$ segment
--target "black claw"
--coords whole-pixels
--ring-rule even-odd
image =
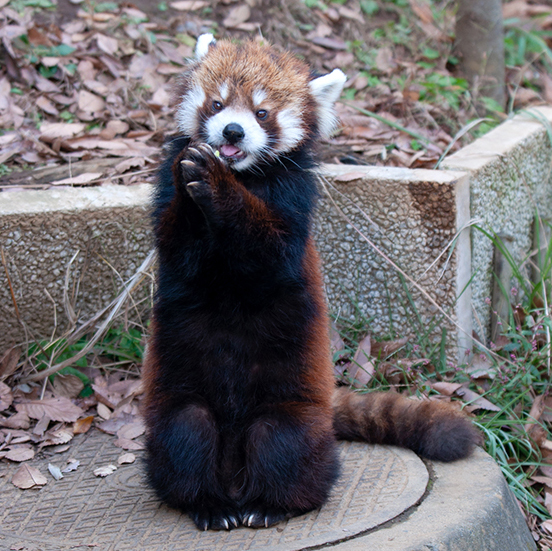
[[[243,525],[252,528],[268,528],[282,521],[289,516],[288,512],[281,509],[273,508],[260,507],[257,509],[249,509],[241,513],[241,520]]]
[[[210,529],[213,530],[224,530],[228,531],[238,527],[239,525],[236,514],[232,510],[220,509],[217,508],[211,509],[202,508],[198,510],[190,511],[190,516],[198,528],[200,530],[205,531]]]
[[[209,515],[207,511],[196,512],[190,513],[190,516],[196,525],[199,530],[203,531],[207,531],[209,528]]]

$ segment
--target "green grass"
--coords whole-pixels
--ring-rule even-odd
[[[474,421],[484,436],[486,450],[497,462],[514,494],[527,512],[543,520],[551,517],[543,504],[544,489],[530,480],[541,465],[548,465],[538,442],[533,440],[534,433],[526,428],[534,425],[541,427],[541,438],[551,439],[548,423],[533,419],[531,409],[538,396],[547,396],[550,386],[550,366],[552,322],[548,308],[551,299],[552,279],[552,242],[545,247],[540,256],[536,254],[517,263],[497,236],[484,232],[496,248],[502,251],[512,266],[515,284],[511,289],[502,289],[513,301],[507,319],[501,320],[502,334],[499,344],[489,343],[489,352],[474,352],[485,367],[475,372],[472,365],[447,361],[446,350],[447,334],[444,328],[439,339],[437,328],[443,325],[442,315],[435,316],[429,323],[422,321],[407,283],[403,278],[403,292],[394,294],[394,301],[404,307],[413,338],[394,359],[375,359],[376,374],[365,390],[386,390],[391,387],[414,395],[434,393],[430,385],[437,380],[464,384],[499,408],[499,411],[475,410]],[[345,343],[345,348],[334,358],[342,363],[351,359],[362,337],[371,332],[369,323],[358,313],[353,321],[336,317],[334,321]],[[403,374],[391,382],[386,376],[389,362],[395,363],[400,372],[398,357],[421,362],[403,370]],[[533,271],[538,276],[533,280],[527,279],[520,265],[527,262],[533,265]],[[383,338],[391,341],[399,336],[390,325],[389,334]],[[537,217],[535,232],[543,222]]]

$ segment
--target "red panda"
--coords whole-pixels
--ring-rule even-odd
[[[336,441],[343,438],[405,446],[426,457],[446,461],[467,457],[477,440],[477,432],[463,415],[445,404],[413,400],[391,393],[358,394],[343,388],[336,389],[330,357],[328,318],[318,256],[310,230],[317,197],[315,142],[335,127],[334,106],[346,79],[340,69],[323,76],[314,75],[305,63],[268,45],[251,42],[237,44],[204,35],[198,39],[196,58],[183,74],[176,117],[181,134],[171,142],[157,177],[153,215],[158,261],[157,289],[144,368],[148,480],[162,501],[189,514],[199,529],[231,529],[238,526],[265,527],[323,505],[339,472]]]

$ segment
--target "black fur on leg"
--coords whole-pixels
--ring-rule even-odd
[[[247,503],[240,509],[243,525],[259,527],[273,524],[284,518],[294,516],[319,507],[326,501],[330,489],[339,473],[335,439],[332,433],[314,424],[309,423],[309,414],[303,414],[304,423],[282,411],[274,411],[256,420],[248,431],[246,450],[246,472],[247,488],[243,500]]]
[[[185,512],[196,507],[202,508],[201,504],[210,499],[221,500],[222,492],[216,477],[216,462],[218,443],[218,435],[212,415],[206,407],[195,404],[171,411],[168,418],[159,417],[155,425],[151,424],[146,439],[147,453],[147,472],[148,480],[160,499],[173,507]]]

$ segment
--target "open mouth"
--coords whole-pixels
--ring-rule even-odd
[[[220,147],[220,154],[224,159],[232,162],[236,162],[241,160],[245,158],[247,154],[237,147],[233,145],[229,144],[225,144]]]

